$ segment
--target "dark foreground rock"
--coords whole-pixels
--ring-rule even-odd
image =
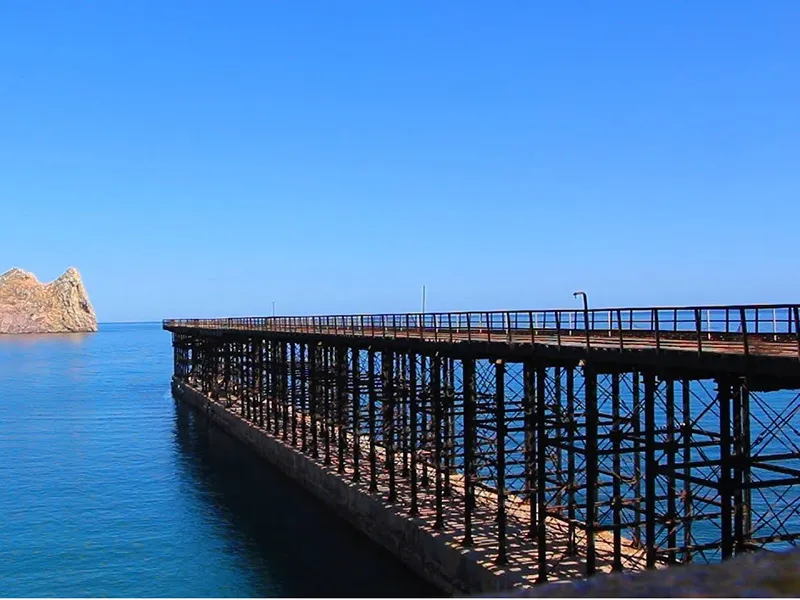
[[[604,574],[576,582],[546,584],[522,590],[516,590],[504,595],[511,597],[568,597],[572,598],[591,597],[621,598],[634,597],[800,597],[800,549],[788,552],[760,552],[742,555],[719,564],[696,564],[684,566],[677,566],[640,573],[622,574]]]
[[[78,271],[71,267],[57,279],[47,284],[40,283],[34,275],[20,269],[13,268],[0,276],[0,334],[90,332],[97,331],[97,319]]]

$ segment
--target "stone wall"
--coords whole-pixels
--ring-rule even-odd
[[[482,565],[475,552],[448,541],[420,519],[411,518],[405,509],[401,509],[369,493],[367,485],[356,483],[339,475],[336,471],[302,454],[296,449],[241,418],[236,414],[174,378],[172,388],[175,397],[200,411],[226,432],[248,445],[258,454],[319,498],[332,510],[377,543],[386,548],[419,575],[447,593],[474,594],[498,592],[519,586],[520,582],[513,572],[506,571],[500,574]]]

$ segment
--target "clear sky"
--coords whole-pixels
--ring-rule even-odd
[[[421,285],[427,285],[429,310],[539,308],[575,305],[571,292],[584,288],[592,306],[800,301],[800,2],[492,1],[239,1],[155,0],[131,2],[0,0],[0,272],[16,265],[50,281],[72,264],[80,270],[101,321],[159,319],[164,317],[271,314],[273,300],[283,314],[418,311]]]

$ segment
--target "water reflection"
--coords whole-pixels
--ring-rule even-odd
[[[57,344],[62,343],[66,345],[80,345],[96,333],[92,332],[82,332],[80,333],[48,333],[26,334],[0,334],[0,343],[5,343],[17,346],[30,346],[40,344]]]
[[[202,490],[203,500],[224,524],[225,548],[237,554],[237,563],[252,574],[253,594],[259,596],[353,597],[442,596],[439,592],[414,575],[386,551],[362,536],[299,486],[269,466],[245,447],[184,405],[175,402],[175,439],[181,466],[194,481],[193,488]]]

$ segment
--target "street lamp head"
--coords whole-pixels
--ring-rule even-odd
[[[588,298],[587,294],[583,291],[577,291],[573,293],[574,298],[582,297],[583,300],[584,310],[588,310]]]

